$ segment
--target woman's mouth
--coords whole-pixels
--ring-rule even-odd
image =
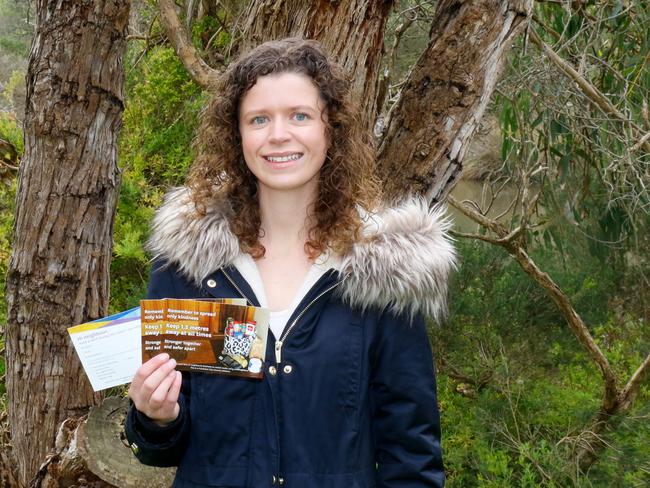
[[[285,163],[289,162],[294,161],[301,158],[303,154],[301,153],[292,153],[285,155],[272,155],[274,156],[269,155],[264,157],[268,162],[275,163]]]

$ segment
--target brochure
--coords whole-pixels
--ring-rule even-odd
[[[177,370],[223,374],[259,378],[263,377],[262,366],[264,362],[269,324],[269,313],[267,309],[245,305],[245,301],[229,299],[219,300],[188,300],[167,298],[156,300],[141,300],[141,314],[142,358],[143,362],[162,352],[166,352],[177,361]]]
[[[91,384],[94,391],[102,390],[130,382],[141,364],[140,327],[140,306],[108,317],[72,327],[67,329],[73,344]]]
[[[166,352],[177,361],[177,370],[261,378],[269,326],[269,313],[267,309],[247,305],[244,299],[163,299],[159,300],[141,300],[141,306],[90,322],[68,328],[72,342],[93,388],[97,391],[129,383],[142,363],[159,353]]]

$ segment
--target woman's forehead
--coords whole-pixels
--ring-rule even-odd
[[[303,109],[307,108],[318,111],[323,109],[322,99],[318,88],[310,77],[300,73],[289,72],[285,73],[275,73],[259,77],[256,82],[242,97],[239,110],[243,113],[250,111],[282,107],[284,109]]]

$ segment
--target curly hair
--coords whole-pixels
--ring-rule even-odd
[[[313,259],[328,248],[343,254],[353,243],[361,238],[362,223],[359,209],[372,210],[379,200],[379,185],[374,172],[374,152],[370,136],[360,121],[358,110],[351,98],[350,83],[340,66],[330,61],[316,41],[290,38],[265,43],[252,50],[230,65],[216,83],[213,98],[203,111],[195,145],[197,155],[189,173],[187,184],[191,191],[198,212],[203,213],[210,202],[223,201],[232,209],[228,216],[231,229],[239,240],[241,249],[257,258],[262,257],[266,251],[260,242],[260,215],[257,180],[245,163],[239,129],[239,111],[242,98],[255,84],[258,78],[269,74],[292,73],[304,74],[311,78],[325,104],[326,130],[329,146],[318,180],[318,194],[310,214],[313,226],[309,231],[305,251]]]

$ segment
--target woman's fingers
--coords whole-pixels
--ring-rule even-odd
[[[162,365],[169,360],[169,356],[166,352],[155,356],[141,365],[133,378],[132,385],[137,388],[156,370]]]
[[[171,387],[169,391],[168,397],[168,401],[174,404],[177,404],[182,384],[182,374],[178,371],[174,371],[175,377]]]
[[[142,383],[140,388],[142,392],[146,397],[151,396],[158,387],[174,369],[176,365],[175,359],[171,359],[161,365],[148,376]]]
[[[178,414],[178,407],[177,403],[182,377],[179,372],[174,371],[176,364],[175,359],[170,359],[168,354],[160,354],[146,362],[140,367],[133,380],[129,389],[129,394],[137,409],[146,415],[154,419],[174,419]]]
[[[154,410],[158,410],[162,408],[167,403],[167,399],[171,387],[176,378],[176,371],[172,371],[161,381],[157,387],[152,393],[149,399],[149,404],[150,408]]]
[[[149,400],[145,414],[162,425],[172,422],[178,417],[180,410],[178,399],[182,383],[182,376],[180,372],[176,371],[172,371],[161,383]]]

